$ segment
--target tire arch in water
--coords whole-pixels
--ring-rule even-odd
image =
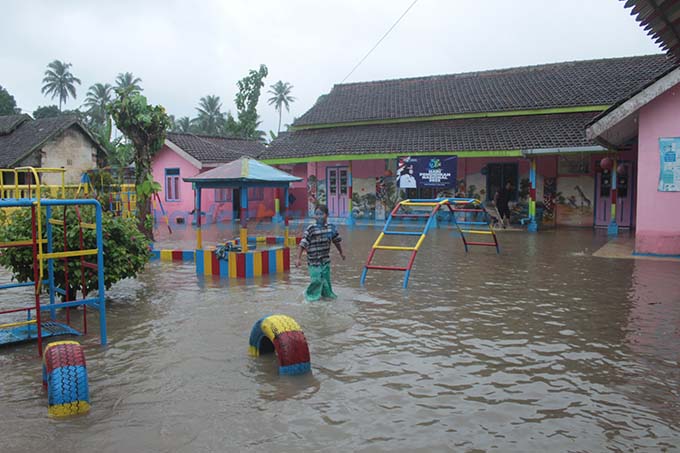
[[[249,353],[253,356],[258,356],[262,354],[275,352],[278,359],[280,375],[299,375],[311,371],[310,355],[307,341],[298,323],[290,317],[278,314],[266,316],[257,321],[252,328],[249,340]]]

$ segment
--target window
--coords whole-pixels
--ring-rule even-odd
[[[248,191],[248,199],[252,201],[260,201],[264,200],[264,188],[262,187],[255,187],[253,188],[249,188]]]
[[[215,202],[231,202],[232,200],[232,189],[226,188],[221,188],[219,189],[215,189],[215,195],[214,193]]]
[[[180,170],[177,168],[166,168],[165,171],[165,197],[166,201],[180,201],[180,195],[179,191],[180,183]]]

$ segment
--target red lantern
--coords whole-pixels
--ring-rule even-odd
[[[617,167],[617,174],[622,176],[627,174],[627,169],[625,165],[623,164],[619,164]]]
[[[600,167],[604,170],[611,170],[613,166],[613,160],[607,156],[600,161]]]

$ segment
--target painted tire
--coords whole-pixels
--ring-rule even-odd
[[[249,352],[252,357],[267,353],[275,352],[279,361],[279,375],[297,375],[306,373],[311,370],[309,348],[303,332],[295,320],[285,315],[270,315],[262,318],[256,322],[251,331],[249,342]]]
[[[84,353],[79,343],[74,341],[61,341],[47,344],[43,356],[43,385],[47,386],[48,398],[48,417],[64,417],[87,413],[90,409],[88,379]]]

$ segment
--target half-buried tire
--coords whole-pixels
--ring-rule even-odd
[[[275,351],[278,359],[280,375],[297,375],[306,373],[311,370],[309,348],[303,332],[295,320],[285,315],[270,315],[262,318],[256,322],[251,331],[249,342],[249,353],[253,356],[257,356]]]

